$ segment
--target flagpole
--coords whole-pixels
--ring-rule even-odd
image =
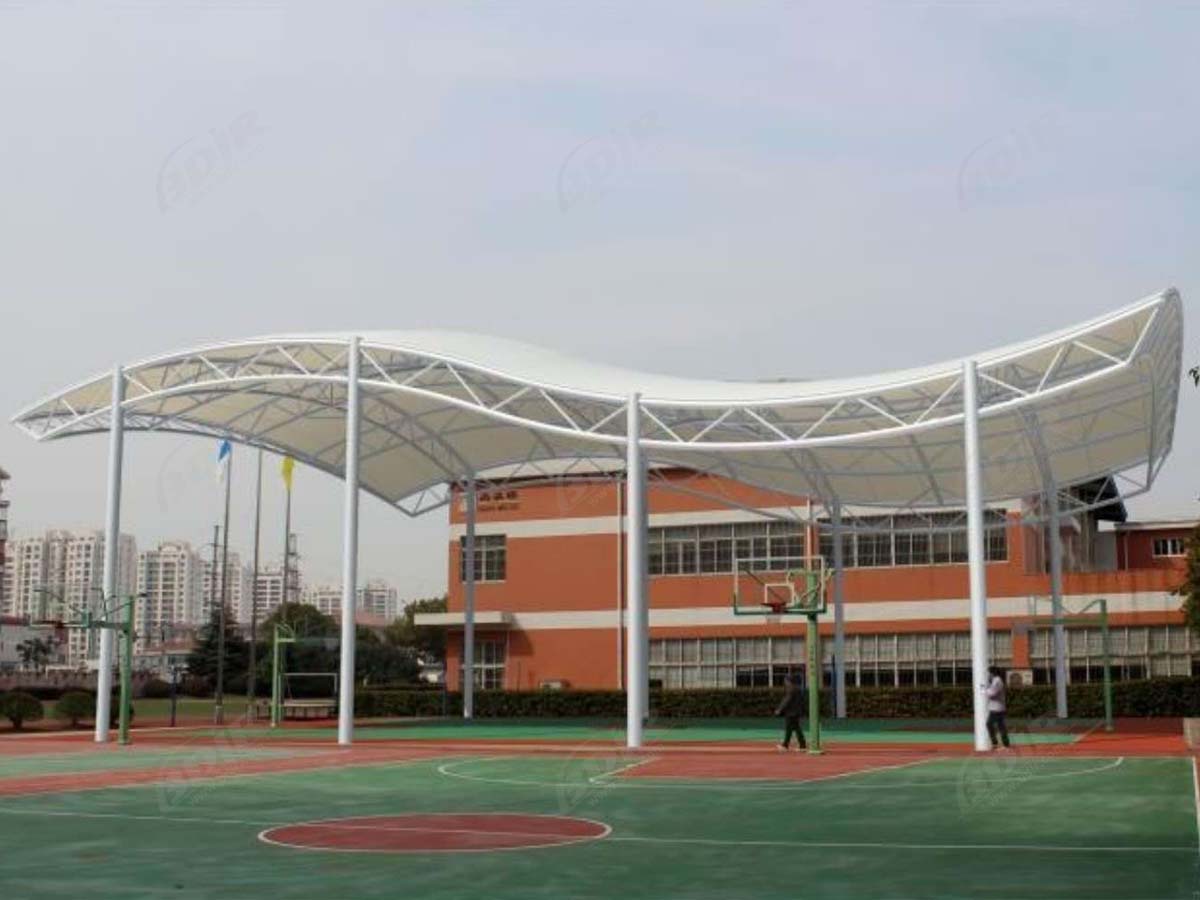
[[[259,447],[257,459],[256,492],[253,559],[251,594],[249,658],[247,680],[247,702],[248,718],[252,721],[255,717],[256,673],[256,644],[258,579],[260,556],[260,530],[262,491],[263,450]]]
[[[230,447],[225,464],[225,473],[224,522],[222,540],[222,555],[217,670],[214,710],[214,724],[223,724],[224,677],[226,612],[228,582],[228,554],[230,507],[232,472],[232,451]]]
[[[285,513],[284,546],[283,569],[282,602],[286,604],[288,602],[289,576],[291,552],[291,546],[290,542],[292,493],[291,478],[287,478]]]

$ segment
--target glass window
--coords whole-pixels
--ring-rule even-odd
[[[707,525],[699,527],[699,572],[704,573],[716,573],[731,572],[733,568],[733,530],[731,525]]]
[[[474,577],[476,582],[493,581],[503,581],[506,576],[506,535],[477,535],[475,539]],[[466,541],[465,536],[460,538],[459,571],[460,581],[466,581],[466,558],[465,545]]]
[[[862,567],[883,567],[892,565],[891,538],[890,530],[882,532],[862,532],[857,535],[857,566]]]
[[[1185,543],[1183,538],[1175,537],[1170,538],[1156,538],[1153,542],[1153,555],[1156,557],[1168,557],[1181,556],[1185,555]]]

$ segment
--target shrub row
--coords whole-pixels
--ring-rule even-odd
[[[481,718],[622,718],[625,714],[625,693],[617,691],[481,691],[476,694],[475,715]],[[907,687],[847,688],[847,714],[853,718],[963,718],[972,714],[972,693],[969,687]],[[780,688],[651,691],[651,714],[658,718],[704,718],[759,717],[772,716],[783,694]],[[1117,717],[1200,716],[1200,678],[1171,678],[1113,683],[1113,712]],[[461,694],[406,689],[361,689],[356,695],[356,714],[365,717],[396,717],[454,715],[461,713]],[[1009,689],[1008,708],[1011,717],[1034,718],[1054,714],[1054,686],[1039,685]],[[1102,684],[1072,684],[1067,692],[1072,717],[1100,718],[1104,712]],[[831,714],[831,691],[824,690],[821,697],[823,715]]]

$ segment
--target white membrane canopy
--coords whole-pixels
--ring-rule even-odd
[[[843,504],[920,509],[964,504],[962,359],[916,369],[840,380],[737,382],[670,377],[585,362],[552,351],[496,337],[443,331],[360,332],[362,407],[361,486],[411,515],[442,503],[445,485],[496,467],[553,460],[623,458],[626,429],[624,410],[633,392],[642,395],[641,435],[649,463],[676,465]],[[1025,343],[977,354],[984,501],[999,501],[1039,494],[1049,476],[1061,488],[1112,476],[1123,495],[1147,490],[1171,447],[1182,361],[1182,307],[1177,291],[1168,290],[1101,317]],[[268,336],[213,344],[133,362],[125,367],[125,429],[211,435],[282,453],[339,477],[343,474],[349,333]],[[105,374],[65,389],[17,414],[14,423],[41,441],[109,429],[112,376]]]

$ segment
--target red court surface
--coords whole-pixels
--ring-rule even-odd
[[[907,767],[937,758],[937,754],[917,754],[910,751],[902,754],[884,752],[845,754],[835,752],[812,755],[803,753],[775,751],[771,753],[741,754],[686,755],[678,754],[657,756],[623,770],[616,776],[623,778],[671,778],[731,780],[812,781],[837,778],[862,773]]]
[[[523,849],[558,846],[603,838],[612,831],[607,824],[568,816],[490,813],[419,814],[347,818],[280,826],[260,832],[259,839],[266,843],[300,849],[395,853],[460,852]]]
[[[268,737],[235,727],[214,734],[211,728],[135,729],[133,751],[175,748],[184,758],[148,759],[135,768],[106,768],[85,765],[84,758],[97,754],[126,752],[112,744],[97,748],[89,731],[0,737],[0,757],[79,754],[79,772],[60,765],[58,771],[0,776],[0,796],[53,793],[149,784],[168,784],[270,773],[342,768],[465,755],[502,753],[526,756],[585,757],[615,757],[630,764],[613,775],[619,779],[769,780],[786,781],[820,780],[909,766],[940,757],[963,757],[975,753],[968,742],[828,742],[822,755],[777,751],[773,743],[760,741],[686,741],[652,742],[637,752],[625,749],[618,740],[573,742],[516,738],[365,739],[350,747],[338,747],[331,739],[298,730],[294,738],[284,732]],[[1020,757],[1152,757],[1193,755],[1184,742],[1180,719],[1120,719],[1111,733],[1095,727],[1073,742],[1025,745],[1012,752]],[[270,757],[236,758],[242,749],[273,751]]]

